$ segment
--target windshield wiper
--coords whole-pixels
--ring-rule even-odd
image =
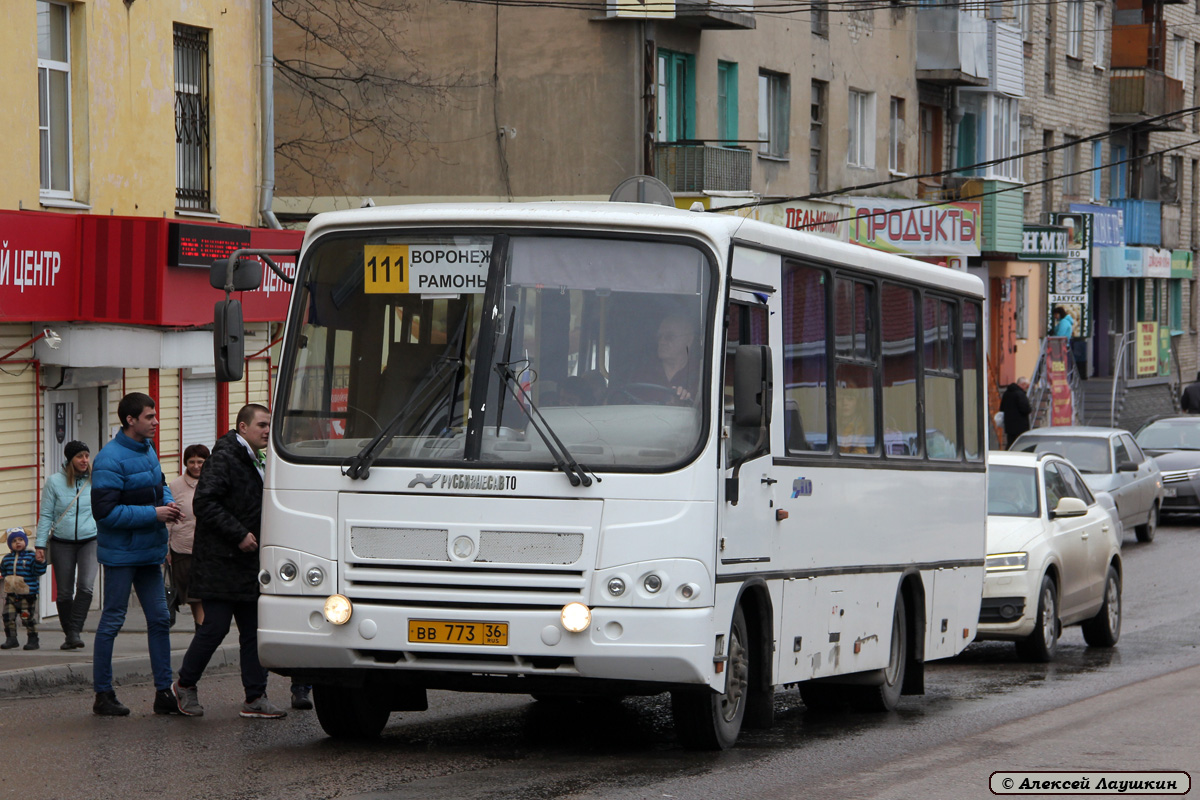
[[[435,397],[446,377],[457,372],[462,363],[461,359],[442,358],[436,361],[432,371],[418,387],[405,405],[394,415],[386,426],[360,450],[358,454],[348,459],[341,473],[352,479],[365,479],[369,476],[370,468],[388,442],[396,435],[412,411]]]
[[[507,362],[498,362],[493,366],[503,381],[505,386],[519,404],[525,404],[528,410],[526,414],[535,430],[541,438],[554,460],[556,465],[568,478],[572,486],[591,486],[594,480],[574,458],[543,416]],[[600,481],[598,475],[595,480]]]

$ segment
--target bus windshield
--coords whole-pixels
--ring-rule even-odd
[[[329,235],[313,243],[303,263],[281,371],[276,444],[288,460],[342,463],[379,438],[376,464],[463,461],[482,467],[553,468],[557,459],[530,420],[538,414],[575,460],[589,468],[667,469],[697,453],[704,433],[710,362],[713,262],[701,247],[675,240],[645,240],[557,235],[421,235],[390,232],[376,235]]]

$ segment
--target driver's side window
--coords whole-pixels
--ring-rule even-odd
[[[1046,502],[1047,511],[1052,511],[1057,508],[1059,501],[1064,497],[1074,496],[1063,477],[1060,473],[1056,464],[1050,463],[1044,467],[1045,478]]]
[[[733,427],[734,363],[735,355],[739,345],[768,345],[768,314],[765,306],[741,302],[731,301],[725,330],[723,395],[724,425],[730,432],[729,446],[727,450],[727,468],[731,466],[755,446],[757,438],[757,429],[749,431]]]

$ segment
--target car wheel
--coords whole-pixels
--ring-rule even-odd
[[[1082,624],[1082,630],[1085,641],[1091,647],[1112,647],[1117,643],[1120,634],[1122,609],[1121,604],[1121,585],[1116,569],[1110,565],[1107,572],[1103,604],[1096,616]]]
[[[1036,627],[1031,635],[1015,643],[1018,654],[1024,660],[1039,662],[1048,662],[1053,660],[1058,646],[1059,630],[1059,623],[1057,615],[1057,588],[1055,582],[1049,575],[1044,575],[1042,581],[1038,597]]]
[[[1159,520],[1159,506],[1154,502],[1146,523],[1135,528],[1136,537],[1139,542],[1149,543],[1154,539]]]

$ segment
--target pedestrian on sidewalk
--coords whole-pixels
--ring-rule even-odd
[[[203,444],[191,444],[184,451],[184,473],[169,484],[172,495],[183,515],[179,520],[168,525],[170,535],[168,557],[175,594],[176,607],[186,601],[191,608],[194,625],[198,629],[203,620],[203,605],[191,590],[190,576],[195,527],[195,519],[192,503],[203,465],[210,455],[209,449]]]
[[[1029,385],[1028,378],[1021,377],[1014,383],[1009,385],[1002,396],[1000,402],[999,409],[1003,416],[1003,423],[1005,431],[1006,447],[1010,448],[1017,437],[1030,429],[1030,419],[1032,408],[1027,393]]]
[[[259,544],[262,504],[265,448],[269,439],[270,413],[264,406],[249,403],[239,410],[235,427],[218,440],[204,465],[193,497],[196,525],[192,557],[192,593],[203,601],[204,618],[185,654],[174,689],[179,711],[186,716],[203,716],[204,710],[198,700],[198,683],[211,658],[236,620],[239,633],[241,674],[245,697],[239,716],[246,718],[275,719],[286,717],[286,712],[272,704],[266,696],[268,673],[260,664],[257,651]]]
[[[65,635],[61,650],[85,647],[81,634],[92,602],[95,578],[98,570],[96,537],[97,531],[91,508],[91,478],[90,449],[85,442],[71,440],[64,448],[65,461],[62,470],[50,476],[44,485],[35,549],[37,561],[45,563],[47,545],[52,543],[53,574],[57,591],[56,603],[60,625]]]
[[[46,564],[27,551],[28,537],[23,528],[15,527],[7,530],[7,544],[10,552],[0,559],[0,573],[3,577],[4,605],[3,622],[6,639],[0,649],[13,649],[19,646],[16,630],[17,619],[21,621],[27,631],[27,642],[23,650],[36,650],[40,647],[37,629],[38,614],[39,577],[46,572]]]
[[[160,714],[179,713],[171,688],[169,622],[162,568],[169,544],[166,523],[178,520],[181,514],[170,493],[152,442],[159,426],[154,399],[136,391],[123,397],[118,406],[121,429],[95,458],[92,477],[92,505],[97,527],[97,559],[104,568],[104,592],[102,612],[95,637],[93,667],[94,713],[104,716],[127,716],[131,711],[117,699],[112,686],[112,656],[114,641],[125,621],[131,589],[135,591],[146,618],[148,647],[155,687],[154,712]]]
[[[1183,391],[1181,397],[1181,410],[1189,414],[1200,414],[1200,374],[1198,374],[1196,382],[1189,384]]]

